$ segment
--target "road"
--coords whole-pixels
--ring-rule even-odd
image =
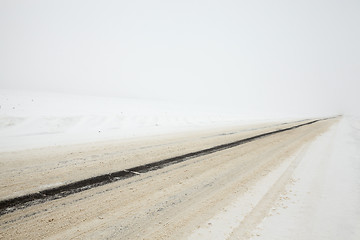
[[[201,226],[235,200],[242,196],[286,162],[288,167],[297,162],[289,158],[325,131],[339,119],[334,118],[307,124],[314,120],[307,120],[290,123],[276,123],[247,127],[232,127],[210,131],[122,142],[117,141],[83,145],[48,148],[0,154],[1,174],[1,191],[0,200],[12,199],[86,179],[155,162],[233,142],[281,129],[289,129],[269,135],[229,148],[195,157],[151,171],[136,173],[130,177],[85,190],[53,200],[28,203],[18,209],[11,209],[0,216],[1,238],[6,239],[187,239]],[[264,204],[261,211],[249,208],[248,213],[241,224],[250,230],[272,204]],[[277,187],[267,186],[268,191],[264,196],[276,198],[281,191],[281,187],[288,180],[289,174],[280,174],[282,181],[277,181]],[[237,235],[244,239],[250,237],[244,232]],[[291,168],[286,167],[284,173],[289,172]]]

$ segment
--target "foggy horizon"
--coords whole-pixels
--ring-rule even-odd
[[[360,114],[358,106],[360,81],[360,27],[360,3],[356,1],[303,1],[299,2],[277,1],[183,1],[179,2],[157,1],[41,1],[0,1],[0,89],[14,89],[124,98],[156,99],[188,103],[195,103],[228,107],[240,112],[245,108],[277,114]]]

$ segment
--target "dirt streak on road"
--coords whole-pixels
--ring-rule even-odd
[[[95,188],[60,199],[33,206],[0,216],[1,230],[1,237],[7,239],[38,239],[42,238],[65,239],[168,239],[184,238],[200,224],[208,219],[233,199],[246,192],[247,188],[278,165],[302,146],[326,130],[337,119],[330,119],[285,132],[280,133],[229,149],[192,159],[151,172],[143,173],[128,179]],[[171,141],[171,144],[159,141],[156,147],[151,147],[143,149],[125,152],[126,160],[110,158],[105,164],[97,159],[91,163],[87,173],[88,163],[79,164],[86,170],[80,171],[80,176],[92,175],[109,170],[109,165],[118,167],[125,166],[135,166],[140,163],[149,163],[156,157],[173,156],[182,153],[215,145],[241,137],[249,136],[279,128],[279,126],[268,126],[264,128],[258,128],[251,131],[237,130],[235,134],[216,135],[205,139],[204,135],[189,139],[185,136]],[[9,197],[11,192],[25,192],[25,188],[37,189],[51,174],[51,170],[63,182],[78,180],[76,173],[79,168],[75,165],[67,164],[61,171],[55,167],[60,161],[51,159],[49,164],[41,159],[40,169],[34,168],[38,163],[31,165],[31,161],[21,170],[25,173],[21,181],[16,181],[16,164],[20,165],[20,156],[18,162],[7,168],[8,172],[3,173],[1,177],[11,176],[16,182],[1,193]],[[115,150],[114,146],[106,148],[103,144],[102,149],[94,149],[91,154],[102,155]],[[43,174],[45,179],[35,177],[35,182],[28,183],[33,175]],[[296,125],[290,123],[280,128]],[[145,156],[150,156],[145,160],[138,159]],[[52,177],[48,183],[54,182]],[[27,186],[21,187],[22,182]]]
[[[0,173],[0,200],[12,198],[40,191],[46,189],[120,170],[128,169],[134,167],[177,156],[186,153],[197,151],[224,143],[231,142],[256,135],[268,131],[272,131],[307,122],[309,122],[305,120],[293,123],[276,123],[234,128],[217,129],[210,131],[203,131],[165,136],[140,139],[136,139],[128,141],[117,141],[89,144],[54,147],[13,152],[8,152],[0,153],[0,165],[2,170]]]

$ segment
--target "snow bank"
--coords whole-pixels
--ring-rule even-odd
[[[250,121],[249,117],[209,108],[202,106],[190,105],[135,99],[124,99],[74,95],[40,92],[0,90],[0,151],[8,151],[51,146],[110,140],[178,132],[209,128],[219,126],[260,122],[260,120]]]

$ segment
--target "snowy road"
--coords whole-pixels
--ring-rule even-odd
[[[201,239],[225,239],[236,235],[246,239],[271,209],[272,205],[291,179],[292,173],[301,161],[301,154],[309,143],[335,123],[339,119],[331,119],[283,132],[229,149],[192,159],[154,171],[141,174],[128,179],[91,189],[56,200],[30,206],[1,216],[1,237],[7,239],[37,239],[41,238],[64,239],[180,239],[186,238]],[[167,139],[148,140],[147,144],[138,142],[75,146],[58,149],[54,148],[13,153],[1,154],[2,171],[1,176],[1,199],[18,196],[108,172],[112,169],[123,169],[148,163],[160,158],[170,157],[232,141],[277,129],[281,126],[268,125],[249,130],[239,129],[230,129],[226,131],[179,136],[171,140]],[[226,217],[215,219],[226,211],[236,212],[231,219]],[[284,124],[281,128],[291,127],[296,124]],[[228,219],[227,224],[223,223],[223,219]]]
[[[270,213],[253,232],[253,240],[272,239],[322,239],[326,240],[345,239],[360,239],[360,118],[346,117],[320,137],[306,150],[292,176],[293,181],[286,188],[282,195],[278,197]]]

